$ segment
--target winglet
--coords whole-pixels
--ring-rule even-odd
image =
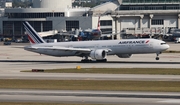
[[[38,34],[30,24],[26,21],[26,22],[23,23],[24,27],[26,31],[26,33],[28,36],[28,38],[31,44],[35,44],[46,43],[42,38],[39,34],[38,36]]]

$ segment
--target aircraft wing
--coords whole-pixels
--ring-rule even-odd
[[[92,51],[91,49],[80,48],[66,47],[56,47],[52,46],[54,47],[45,47],[42,49],[48,49],[55,50],[68,51],[76,51],[86,53],[84,52],[88,53]],[[41,48],[41,47],[40,46],[40,48]]]
[[[47,49],[52,50],[68,51],[76,51],[86,53],[84,52],[88,53],[92,51],[91,49],[81,48],[65,47],[58,47],[54,46],[50,47],[36,47],[30,46],[32,47],[25,47],[26,49],[30,49],[34,50],[32,49],[36,50],[40,49],[44,49],[49,50]]]
[[[89,53],[94,49],[85,48],[81,48],[67,47],[61,47],[53,46],[49,47],[51,46],[47,47],[34,47],[32,46],[27,49],[33,49],[31,50],[36,49],[36,50],[39,49],[44,49],[49,50],[47,49],[52,50],[68,51],[77,51],[79,53]],[[113,51],[110,49],[104,49],[107,53]]]
[[[67,33],[58,33],[59,35],[68,36],[79,36],[77,34]]]

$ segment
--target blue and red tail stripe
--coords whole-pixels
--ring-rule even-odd
[[[101,30],[100,25],[100,17],[99,15],[98,21],[97,30],[101,31],[99,30]]]
[[[24,22],[23,24],[27,34],[28,34],[29,42],[30,40],[31,44],[36,44],[45,43],[45,41],[41,38],[40,34],[39,36],[38,34],[34,29],[28,22]]]

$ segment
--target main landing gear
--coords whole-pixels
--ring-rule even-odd
[[[88,58],[86,55],[84,60],[83,58],[81,61],[81,62],[88,63],[86,62],[91,62],[93,60],[89,59]]]
[[[107,59],[97,60],[94,61],[90,59],[87,58],[89,57],[84,57],[86,58],[81,60],[81,62],[87,63],[92,62],[107,62]]]
[[[155,59],[157,60],[161,59],[159,57],[159,54],[161,54],[161,52],[159,52],[155,54],[157,55]]]
[[[96,60],[96,62],[107,62],[107,59],[103,59],[101,60]]]

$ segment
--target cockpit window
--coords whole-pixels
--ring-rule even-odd
[[[167,44],[165,43],[161,43],[161,45]]]

